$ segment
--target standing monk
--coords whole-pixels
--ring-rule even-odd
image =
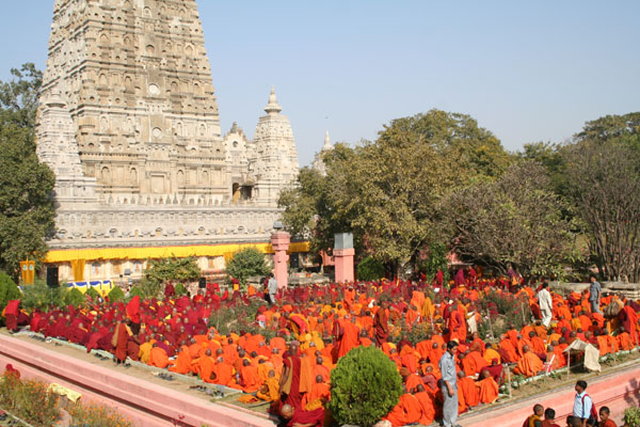
[[[289,345],[289,349],[283,360],[284,370],[280,382],[280,394],[287,396],[281,400],[283,404],[289,404],[296,410],[302,409],[302,395],[300,392],[301,360],[298,353],[299,349],[299,344],[296,340]]]
[[[112,344],[115,350],[114,354],[116,364],[124,363],[126,359],[127,355],[128,341],[131,334],[127,325],[125,322],[119,322],[116,326],[115,332],[112,339]]]
[[[374,329],[376,342],[379,347],[388,340],[387,339],[389,332],[389,327],[388,322],[389,318],[388,309],[388,302],[385,300],[380,302],[380,306],[374,317],[373,325]]]

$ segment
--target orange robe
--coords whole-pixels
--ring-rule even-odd
[[[173,364],[169,369],[169,371],[181,374],[186,374],[192,372],[192,359],[188,347],[183,345],[176,359]]]
[[[418,401],[420,405],[421,409],[421,417],[418,422],[424,425],[430,425],[434,421],[436,413],[434,402],[432,397],[425,391],[419,392],[414,395]]]
[[[488,404],[494,402],[498,397],[499,387],[494,378],[490,376],[478,382],[479,388],[479,393],[480,403]]]
[[[417,422],[421,419],[422,412],[420,404],[416,398],[410,394],[406,393],[401,395],[398,403],[385,418],[386,419],[391,422],[394,427],[398,427]]]
[[[535,376],[539,372],[543,370],[543,363],[538,356],[533,353],[530,351],[525,353],[518,363],[516,369],[515,367],[514,372],[529,377]]]
[[[305,394],[302,401],[302,405],[304,409],[308,411],[312,411],[317,409],[323,406],[323,402],[329,399],[330,395],[330,386],[326,383],[315,383],[309,392]]]
[[[149,363],[151,366],[155,366],[161,368],[165,368],[169,365],[169,360],[167,354],[165,350],[159,347],[155,347],[151,349]]]
[[[243,366],[240,370],[240,377],[242,382],[243,388],[244,393],[252,393],[258,391],[258,390],[262,384],[260,377],[258,373],[258,367],[251,365]]]
[[[338,344],[338,358],[345,356],[351,349],[357,347],[359,344],[359,330],[357,326],[348,320],[340,321],[342,332],[343,332]]]
[[[480,402],[480,391],[475,381],[468,377],[463,378],[458,380],[458,387],[463,390],[464,398],[465,402],[468,407],[472,407],[477,406]]]
[[[192,361],[192,369],[204,382],[211,383],[215,382],[211,378],[214,371],[215,363],[213,358],[204,354],[202,356]]]
[[[267,401],[275,401],[279,399],[279,383],[278,379],[274,377],[271,377],[266,379],[266,380],[256,394],[257,398]]]

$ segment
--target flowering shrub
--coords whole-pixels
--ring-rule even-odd
[[[57,407],[58,396],[48,393],[46,384],[35,381],[25,381],[20,379],[17,375],[10,373],[5,373],[0,379],[0,406],[18,417],[23,419],[35,426],[50,426],[54,424],[59,414]]]
[[[78,403],[69,408],[69,413],[73,419],[74,425],[87,426],[114,427],[129,427],[134,425],[131,422],[116,412],[115,410],[101,406],[89,404],[82,404]]]

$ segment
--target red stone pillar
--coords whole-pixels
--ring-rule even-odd
[[[335,262],[335,283],[354,282],[354,261],[355,249],[351,248],[346,249],[334,249],[333,253]]]
[[[278,288],[286,288],[288,284],[288,263],[289,257],[287,253],[290,242],[290,234],[284,231],[277,231],[271,234],[271,242],[274,253],[274,275],[277,282]]]

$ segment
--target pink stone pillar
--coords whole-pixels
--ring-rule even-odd
[[[271,234],[271,242],[274,252],[274,274],[278,288],[286,288],[288,285],[288,263],[289,257],[287,253],[290,242],[290,234],[284,231],[277,231]]]
[[[354,261],[355,249],[351,248],[347,249],[334,249],[333,253],[335,262],[335,283],[354,282]]]

